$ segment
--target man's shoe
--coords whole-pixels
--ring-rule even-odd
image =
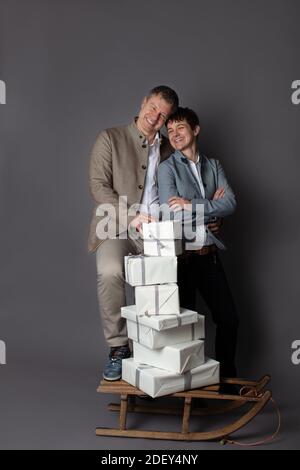
[[[130,357],[131,353],[129,348],[126,344],[125,346],[116,347],[112,347],[110,351],[108,363],[106,365],[103,374],[103,379],[110,381],[116,381],[121,379],[122,375],[122,360]]]

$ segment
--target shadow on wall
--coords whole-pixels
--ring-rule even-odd
[[[229,108],[224,102],[224,109],[218,105],[218,109],[210,108],[208,103],[206,108],[210,110],[205,117],[205,105],[202,109],[205,125],[200,143],[200,150],[210,158],[219,158],[223,164],[229,181],[232,186],[237,197],[238,205],[235,214],[224,221],[221,235],[229,251],[222,252],[221,257],[236,305],[240,321],[237,358],[238,372],[240,376],[257,378],[258,370],[258,365],[266,351],[270,350],[271,338],[271,329],[267,322],[268,318],[264,311],[266,303],[270,300],[268,296],[272,295],[263,284],[264,276],[268,276],[268,269],[266,265],[263,273],[259,272],[265,259],[270,259],[268,250],[269,240],[276,241],[276,234],[280,223],[278,209],[274,200],[274,194],[268,194],[256,181],[255,192],[253,186],[253,175],[245,174],[243,167],[247,155],[241,155],[241,145],[244,150],[243,139],[248,130],[242,127],[238,109]],[[210,314],[207,318],[207,335],[214,334]],[[210,349],[212,348],[212,338],[209,339]],[[245,111],[243,108],[244,119],[251,118],[244,115]],[[230,122],[227,116],[231,116]]]
[[[279,223],[274,207],[274,201],[268,200],[268,194],[261,195],[243,180],[243,185],[235,184],[235,190],[238,195],[239,209],[226,228],[226,238],[228,242],[229,251],[223,255],[224,263],[236,303],[240,319],[240,323],[238,347],[238,362],[240,372],[245,375],[257,376],[257,366],[266,352],[270,350],[272,330],[268,324],[269,315],[265,315],[265,307],[268,296],[273,294],[268,292],[262,282],[268,274],[268,267],[264,266],[264,272],[259,272],[265,259],[269,259],[268,246],[268,240],[274,236],[276,224]],[[263,209],[261,202],[263,197],[264,202]]]

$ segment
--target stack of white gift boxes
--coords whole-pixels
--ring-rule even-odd
[[[219,363],[212,359],[206,358],[204,350],[205,327],[204,316],[184,308],[180,308],[179,301],[179,292],[177,284],[177,256],[182,253],[181,221],[166,221],[154,223],[143,224],[144,250],[144,255],[132,256],[125,256],[125,278],[130,285],[135,287],[135,305],[121,308],[121,316],[127,320],[128,337],[133,341],[133,357],[122,361],[122,379],[135,386],[153,398],[173,393],[219,383]]]

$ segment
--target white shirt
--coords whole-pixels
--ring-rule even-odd
[[[157,174],[157,170],[160,159],[160,136],[158,131],[153,141],[149,146],[149,151],[148,164],[147,171],[145,179],[145,184],[140,207],[140,211],[150,214],[155,215],[158,208],[159,200],[158,191]]]
[[[188,159],[189,166],[199,185],[202,198],[205,198],[205,191],[204,186],[202,181],[201,172],[201,164],[200,157],[198,154],[196,162],[194,162]]]

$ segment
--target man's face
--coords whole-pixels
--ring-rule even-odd
[[[153,134],[160,130],[171,113],[172,111],[172,105],[167,102],[163,99],[161,95],[152,95],[143,99],[138,119],[139,129],[146,135]]]
[[[191,127],[185,119],[182,121],[172,121],[168,123],[167,127],[169,139],[171,144],[174,149],[182,151],[182,152],[187,149],[192,147],[200,130],[200,126],[196,126],[193,131]]]

